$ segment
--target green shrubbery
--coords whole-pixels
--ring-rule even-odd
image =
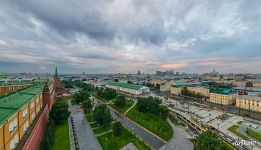
[[[124,107],[125,103],[126,105],[126,98],[123,96],[118,96],[115,101],[116,102],[114,102],[116,106],[121,108]]]
[[[111,100],[117,97],[117,93],[116,90],[107,88],[103,89],[104,88],[101,88],[97,89],[97,95],[102,98],[107,100]]]
[[[141,112],[151,113],[152,114],[161,116],[164,120],[165,119],[168,117],[169,113],[169,111],[167,107],[163,105],[159,105],[161,104],[161,101],[157,98],[150,97],[146,98],[142,98],[138,100],[137,105],[138,110]]]
[[[109,108],[104,104],[103,104],[99,105],[99,106],[95,108],[93,116],[95,120],[95,122],[96,120],[98,124],[102,126],[107,126],[112,120],[112,119]]]
[[[199,135],[194,141],[194,149],[197,150],[232,150],[233,148],[222,140],[214,133],[209,130]]]
[[[122,132],[123,128],[122,123],[120,122],[116,122],[113,127],[113,135],[118,136],[120,136]]]
[[[89,99],[90,95],[89,92],[85,91],[80,91],[82,92],[76,93],[73,95],[73,101],[78,104],[84,101]]]
[[[42,142],[42,146],[41,148],[45,150],[51,150],[52,145],[53,145],[55,130],[55,126],[58,125],[64,124],[67,120],[68,116],[69,118],[68,106],[65,102],[59,99],[57,99],[53,106],[52,110],[51,110],[49,119],[48,123],[46,127],[45,134]]]

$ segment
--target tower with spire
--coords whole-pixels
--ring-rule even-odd
[[[56,66],[54,75],[53,79],[54,87],[56,95],[57,96],[62,95],[69,92],[67,91],[69,90],[66,90],[64,83],[60,81],[59,75],[58,74],[58,70]]]
[[[54,79],[54,83],[56,81],[60,81],[57,68],[56,66],[55,70]]]

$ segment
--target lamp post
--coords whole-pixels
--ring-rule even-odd
[[[106,142],[106,150],[107,150],[107,137],[105,138]]]

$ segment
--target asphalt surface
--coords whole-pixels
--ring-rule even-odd
[[[111,109],[111,113],[114,118],[119,121],[130,130],[135,134],[139,136],[140,138],[153,147],[153,148],[158,149],[164,145],[165,143],[152,135],[140,127],[136,124],[124,117],[119,114]],[[91,98],[97,102],[99,103],[99,100],[92,96]]]
[[[115,112],[111,110],[111,112],[112,116],[123,124],[123,125],[128,127],[132,132],[140,137],[145,141],[150,144],[153,148],[157,148],[158,149],[164,145],[165,143],[153,136],[137,125],[127,119],[116,112]]]
[[[169,143],[165,145],[160,148],[160,150],[193,150],[194,148],[193,143],[187,139],[186,135],[180,130],[183,130],[177,127],[171,123],[170,125],[171,125],[174,131],[174,133],[173,138],[168,142]]]
[[[78,112],[71,115],[74,121],[75,128],[78,142],[80,150],[102,150],[102,149],[95,136],[89,124],[87,123],[85,118],[82,112]]]

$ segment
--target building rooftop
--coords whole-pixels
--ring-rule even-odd
[[[19,85],[30,85],[33,83],[31,82],[10,82],[4,83],[6,82],[0,82],[0,88],[2,86],[6,86]]]
[[[252,99],[261,101],[261,93],[257,92],[248,92],[248,95],[239,95],[239,97],[246,99]]]
[[[212,88],[214,87],[210,88],[210,92],[213,93],[225,95],[229,95],[235,93],[235,91],[231,88]]]
[[[33,86],[24,90],[20,91],[10,95],[0,98],[0,126],[14,114],[20,109],[28,103],[38,94],[43,91],[43,85],[41,84],[37,84]]]
[[[16,112],[16,111],[17,110],[13,109],[0,108],[0,115],[1,113],[0,118],[0,128],[2,124]]]
[[[109,82],[108,84],[110,85],[117,86],[125,88],[127,88],[135,90],[139,90],[144,86],[139,85],[126,83],[120,82]]]

